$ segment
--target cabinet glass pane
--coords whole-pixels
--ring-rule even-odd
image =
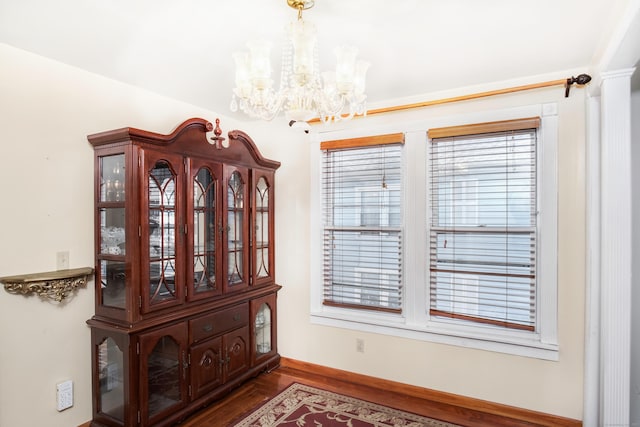
[[[257,247],[269,247],[269,229],[268,212],[256,212],[256,221],[255,225],[256,235],[256,243]]]
[[[101,245],[100,250],[101,254],[116,255],[125,255],[125,212],[124,208],[102,208],[100,211],[100,237]]]
[[[228,254],[228,282],[230,285],[242,283],[242,252],[233,252],[229,251]]]
[[[159,161],[149,175],[149,192],[148,196],[149,204],[149,294],[151,304],[166,300],[175,298],[175,272],[176,222],[176,177],[167,162]]]
[[[163,260],[150,263],[150,286],[149,295],[151,303],[155,303],[175,298],[175,264],[173,260]]]
[[[107,338],[98,345],[98,368],[99,390],[99,404],[100,412],[123,422],[124,418],[124,408],[125,404],[124,395],[123,370],[123,354],[116,344],[111,338]]]
[[[269,276],[268,266],[268,262],[269,254],[268,248],[258,248],[256,251],[257,275],[258,278],[267,277]]]
[[[268,193],[268,186],[266,181],[264,177],[260,177],[256,185],[256,208],[268,208],[269,204]]]
[[[262,176],[258,181],[256,187],[255,241],[256,273],[258,278],[269,277],[269,210],[269,192],[269,188],[265,179]]]
[[[100,171],[101,175],[100,180],[100,202],[117,202],[125,200],[125,193],[124,154],[120,154],[118,155],[100,157],[101,166]]]
[[[227,279],[229,285],[238,284],[244,282],[243,271],[243,264],[242,249],[244,244],[243,237],[244,186],[240,173],[234,172],[231,176],[228,183],[227,198],[228,206],[227,231],[228,264]]]
[[[256,353],[259,355],[269,353],[271,350],[271,310],[268,304],[263,303],[260,307],[256,314],[255,323],[255,333]]]
[[[193,233],[194,239],[193,243],[194,263],[194,279],[193,288],[196,293],[216,289],[215,274],[215,242],[216,218],[215,182],[210,171],[204,168],[199,170],[194,179],[194,228]]]
[[[180,390],[180,379],[179,346],[177,342],[169,336],[163,336],[159,340],[154,349],[148,356],[147,374],[148,378],[148,389],[149,417],[168,408],[181,401]]]
[[[101,297],[102,305],[105,306],[124,309],[125,308],[126,286],[125,262],[116,261],[100,260],[100,267],[101,289]]]

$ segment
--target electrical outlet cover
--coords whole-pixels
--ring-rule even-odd
[[[73,406],[73,381],[69,380],[56,384],[57,410],[62,411],[69,408],[69,407]]]

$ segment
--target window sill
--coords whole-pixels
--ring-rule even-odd
[[[401,315],[381,314],[368,315],[359,313],[355,315],[336,311],[320,310],[311,312],[311,322],[314,324],[393,336],[423,341],[502,353],[545,360],[555,361],[559,360],[559,350],[558,345],[542,343],[539,339],[538,335],[526,332],[506,332],[489,327],[463,328],[453,322],[445,321],[432,321],[425,325],[409,325]]]

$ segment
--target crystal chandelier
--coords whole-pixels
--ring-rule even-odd
[[[234,54],[236,69],[231,111],[236,112],[238,108],[253,118],[272,120],[282,109],[290,122],[306,122],[317,117],[323,122],[349,120],[355,115],[366,115],[365,75],[370,64],[364,61],[356,60],[357,49],[350,46],[341,46],[335,49],[337,60],[335,71],[320,73],[318,55],[316,30],[314,25],[302,19],[302,11],[311,8],[315,1],[295,0],[287,0],[287,4],[298,11],[298,19],[287,27],[287,41],[283,50],[282,69],[279,89],[275,90],[271,76],[270,51],[271,43],[264,41],[252,41],[247,44],[250,52],[239,52]]]

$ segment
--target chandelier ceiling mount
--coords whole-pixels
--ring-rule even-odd
[[[291,7],[297,10],[298,10],[300,14],[302,10],[306,10],[309,9],[314,6],[315,2],[316,1],[310,0],[287,0],[287,4]]]

